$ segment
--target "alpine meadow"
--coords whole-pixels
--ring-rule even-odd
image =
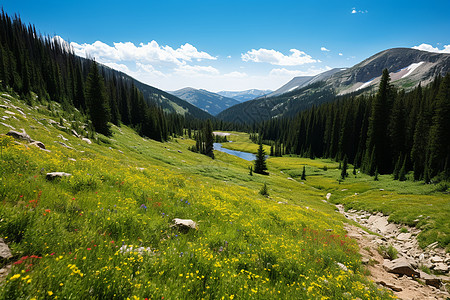
[[[0,299],[450,299],[450,44],[444,33],[450,24],[438,9],[448,12],[449,5],[439,1],[426,8],[413,1],[409,10],[423,14],[425,26],[419,30],[410,19],[400,30],[377,28],[386,12],[380,3],[357,7],[334,3],[294,5],[291,12],[264,0],[255,7],[247,1],[205,7],[197,3],[130,3],[128,8],[99,2],[91,5],[95,13],[87,11],[89,5],[20,3],[6,1],[0,15]],[[273,29],[259,18],[273,14]],[[350,29],[363,40],[347,34],[338,36],[337,31]],[[371,39],[362,32],[370,25],[374,30]],[[435,42],[436,47],[421,42],[425,35]],[[170,10],[173,14],[169,20],[159,15]],[[399,12],[405,7],[392,3],[392,9]],[[319,25],[302,30],[317,18]],[[168,44],[183,43],[178,49]],[[331,17],[331,11],[344,17]]]

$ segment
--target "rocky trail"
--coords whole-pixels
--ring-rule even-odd
[[[388,222],[388,217],[380,213],[374,214],[369,212],[352,210],[345,211],[343,205],[336,205],[337,209],[348,219],[356,222],[376,234],[372,234],[363,229],[349,223],[345,225],[349,237],[354,238],[358,243],[363,262],[370,273],[369,278],[378,284],[392,290],[399,299],[417,300],[428,299],[450,299],[450,279],[449,274],[450,254],[437,247],[437,243],[433,243],[424,249],[420,248],[416,238],[420,230],[406,226],[402,226]],[[379,248],[388,249],[391,245],[396,250],[398,258],[394,259],[388,257],[387,251],[383,253],[384,257],[380,254]],[[425,273],[421,269],[428,269],[439,275],[432,275]]]

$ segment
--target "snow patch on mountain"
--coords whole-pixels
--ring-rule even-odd
[[[405,69],[409,71],[408,72],[400,78],[404,78],[412,74],[418,67],[424,63],[423,61],[422,61],[418,63],[414,63],[410,65]]]

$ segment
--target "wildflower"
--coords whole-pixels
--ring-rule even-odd
[[[49,296],[52,296],[53,294],[53,292],[51,291],[49,291],[47,292]]]
[[[12,281],[19,278],[21,275],[20,274],[16,274],[14,275],[9,279]]]

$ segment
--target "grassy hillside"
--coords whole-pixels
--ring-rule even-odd
[[[186,150],[195,141],[178,138],[164,144],[141,138],[127,127],[113,127],[113,138],[97,136],[96,142],[89,144],[71,134],[72,126],[82,132],[83,119],[76,111],[64,110],[55,103],[46,103],[30,107],[4,93],[0,98],[0,104],[8,107],[0,109],[0,133],[8,133],[10,125],[18,130],[22,128],[35,140],[43,142],[49,151],[16,143],[4,135],[0,136],[3,147],[0,162],[0,234],[10,247],[14,257],[2,264],[12,263],[11,273],[0,284],[0,299],[62,298],[199,299],[235,298],[248,299],[285,299],[338,298],[389,299],[391,295],[365,279],[355,242],[346,237],[342,227],[343,217],[336,213],[333,206],[322,201],[328,191],[313,183],[304,184],[286,177],[294,176],[300,166],[307,163],[309,173],[318,171],[325,163],[334,177],[337,165],[332,162],[309,161],[292,158],[269,159],[270,176],[248,175],[249,162],[218,152],[215,160]],[[171,225],[174,218],[193,219],[198,225],[197,230],[181,231]],[[48,181],[45,174],[54,171],[70,172],[70,177]],[[257,193],[265,182],[269,188],[269,198]],[[337,263],[343,263],[349,270],[343,271]]]

